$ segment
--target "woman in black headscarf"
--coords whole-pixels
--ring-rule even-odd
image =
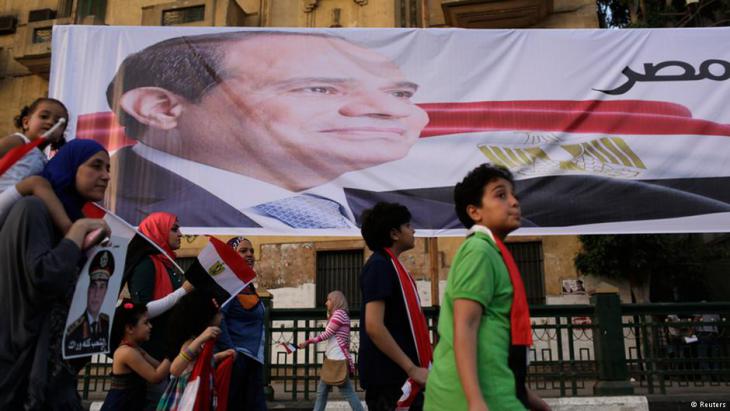
[[[70,363],[61,359],[61,339],[74,288],[83,260],[82,245],[86,236],[99,229],[108,234],[110,230],[102,220],[82,218],[82,207],[86,202],[102,200],[109,180],[109,155],[102,146],[92,140],[74,140],[62,148],[44,169],[43,175],[50,183],[69,217],[74,222],[64,237],[57,231],[43,202],[34,196],[22,198],[12,208],[5,223],[0,230],[0,410],[26,409],[81,410],[81,404],[76,389],[76,375],[85,361]]]

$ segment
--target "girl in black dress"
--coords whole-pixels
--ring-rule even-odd
[[[112,372],[112,386],[102,407],[102,411],[109,411],[140,410],[144,408],[147,382],[156,384],[169,376],[170,362],[167,358],[160,362],[153,358],[138,345],[150,339],[151,326],[147,313],[147,307],[143,304],[136,304],[129,300],[124,300],[116,310],[111,339],[112,347],[118,347],[114,350]]]

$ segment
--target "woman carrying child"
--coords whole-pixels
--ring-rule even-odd
[[[76,389],[76,380],[79,369],[88,359],[76,361],[64,361],[61,356],[61,340],[74,288],[84,257],[82,252],[84,240],[89,233],[100,230],[103,235],[95,237],[97,243],[110,230],[103,220],[82,218],[81,208],[87,201],[102,201],[109,179],[109,154],[95,141],[77,139],[65,145],[45,168],[44,174],[63,205],[64,212],[74,222],[64,236],[52,222],[48,208],[39,198],[32,196],[20,199],[10,210],[8,221],[0,229],[0,409],[80,409],[81,405]]]

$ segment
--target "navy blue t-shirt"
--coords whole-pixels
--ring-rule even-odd
[[[381,300],[385,302],[384,324],[398,345],[414,363],[418,363],[416,350],[409,324],[405,304],[395,268],[387,255],[382,250],[372,254],[364,266],[359,278],[362,297],[360,329],[359,367],[360,385],[367,390],[370,385],[387,385],[396,384],[401,385],[407,380],[407,374],[372,342],[366,331],[366,314],[365,305],[369,302]]]

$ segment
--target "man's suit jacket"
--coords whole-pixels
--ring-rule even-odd
[[[261,227],[258,224],[239,211],[201,187],[178,175],[139,156],[128,146],[117,151],[111,162],[112,183],[108,192],[107,204],[111,210],[131,224],[136,225],[152,212],[164,211],[176,215],[182,225],[196,227]],[[239,189],[245,190],[245,186]]]
[[[730,186],[730,177],[654,180],[627,180],[587,175],[534,177],[516,182],[516,189],[522,207],[523,227],[540,226],[558,227],[609,222],[670,218],[730,211],[730,193],[722,188]],[[177,215],[182,225],[198,227],[261,227],[256,222],[201,187],[139,156],[129,148],[122,148],[112,159],[113,188],[109,192],[116,192],[115,201],[110,205],[112,210],[135,226],[150,212],[165,211]],[[456,215],[453,203],[453,186],[378,192],[344,187],[347,200],[359,226],[362,212],[380,201],[397,202],[408,207],[412,215],[412,225],[417,229],[446,229],[463,228]]]

